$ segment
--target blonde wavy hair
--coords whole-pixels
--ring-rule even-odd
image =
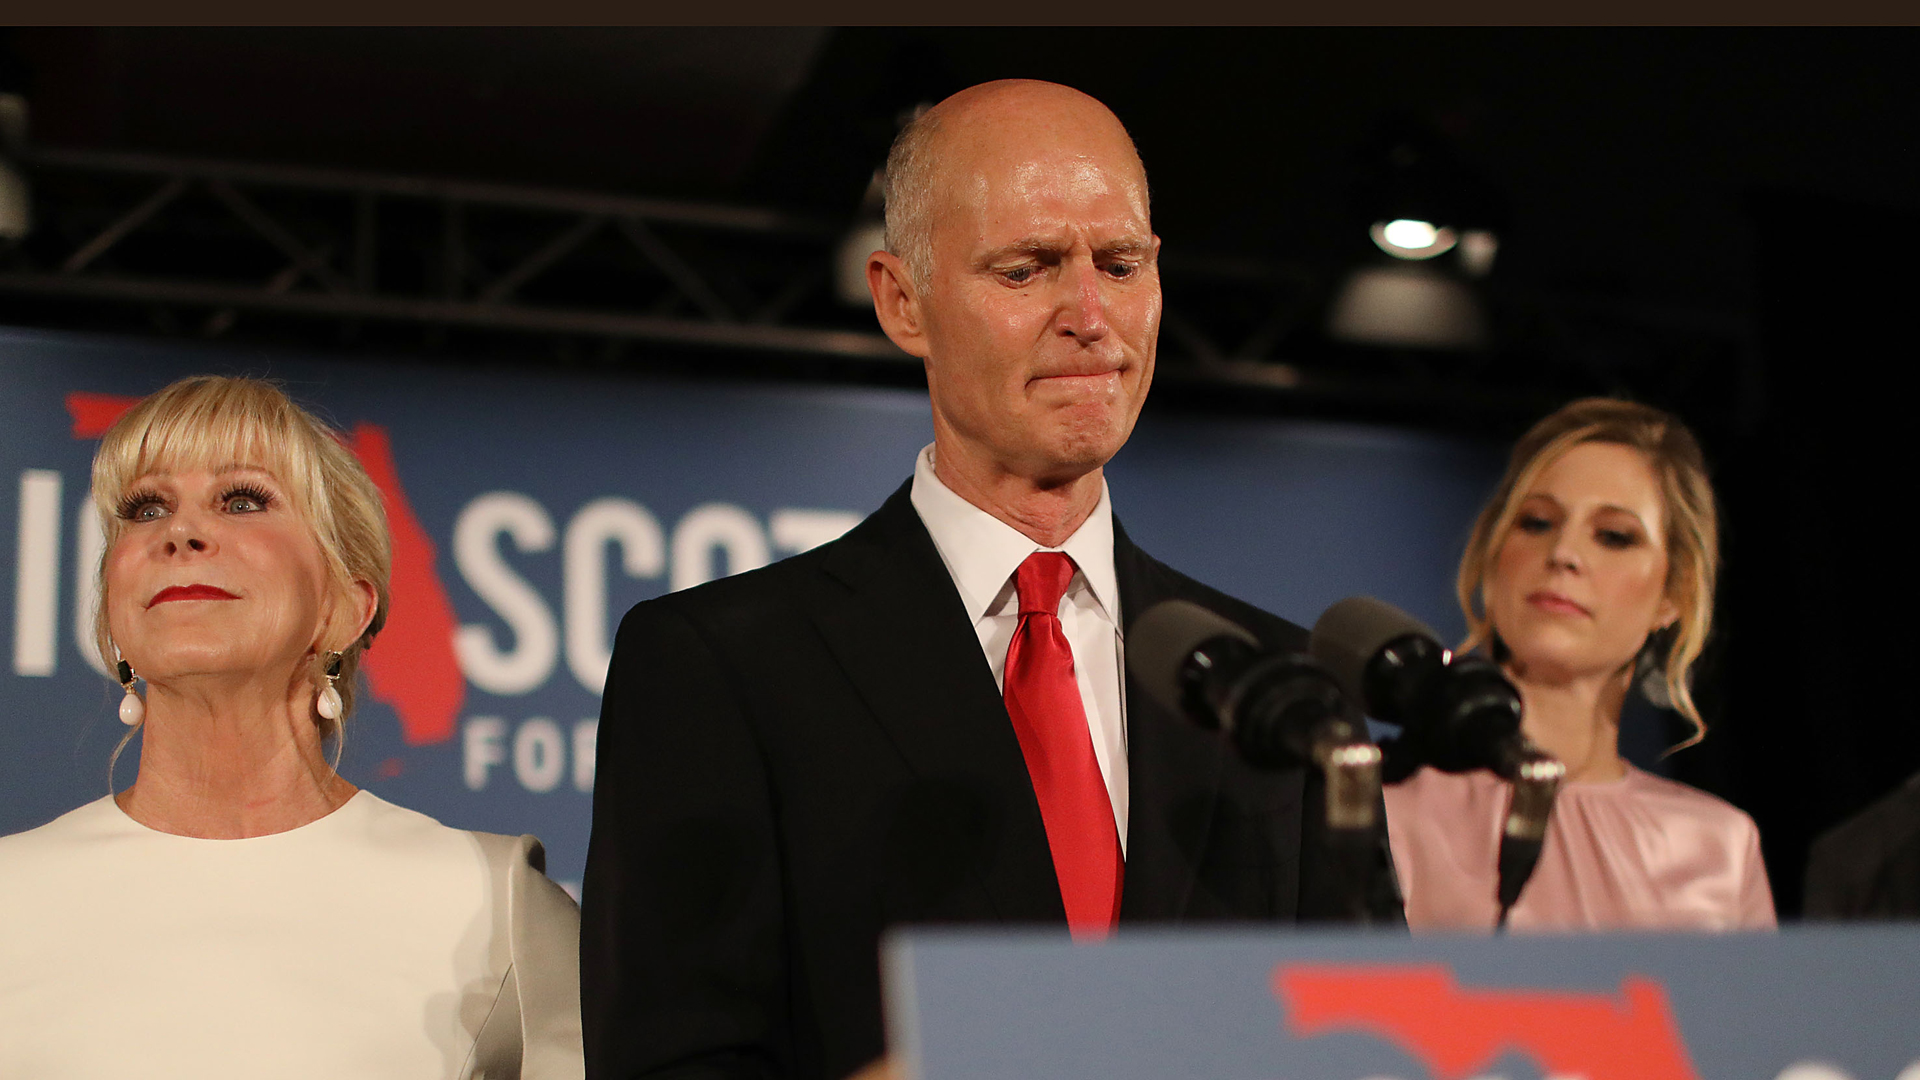
[[[343,648],[338,690],[343,704],[342,722],[352,712],[356,671],[362,654],[386,621],[390,601],[391,544],[383,502],[373,482],[336,431],[296,404],[275,384],[259,379],[211,376],[182,378],[136,404],[107,431],[93,461],[91,497],[103,527],[108,552],[129,526],[118,514],[120,504],[136,481],[155,472],[223,468],[237,464],[263,469],[274,476],[317,540],[334,587],[347,596],[361,580],[373,584],[377,595],[376,611],[365,632]],[[108,626],[109,590],[103,563],[98,572],[101,603],[95,617],[96,646],[111,672],[119,659]],[[323,735],[338,734],[338,728],[314,713]],[[316,656],[315,686],[325,680]]]
[[[1709,637],[1719,561],[1718,514],[1703,454],[1692,432],[1674,416],[1653,407],[1614,398],[1587,398],[1568,404],[1534,425],[1516,444],[1497,489],[1476,520],[1458,571],[1456,594],[1470,631],[1461,651],[1492,645],[1497,631],[1486,612],[1486,581],[1526,496],[1541,473],[1574,447],[1595,442],[1627,446],[1643,453],[1656,479],[1664,506],[1668,566],[1665,594],[1679,612],[1662,657],[1665,687],[1673,707],[1693,726],[1693,734],[1671,749],[1676,750],[1699,743],[1707,731],[1690,690],[1689,673]]]

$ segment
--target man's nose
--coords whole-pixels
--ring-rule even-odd
[[[1098,268],[1087,262],[1072,260],[1063,272],[1063,295],[1060,319],[1060,333],[1090,343],[1104,338],[1110,330],[1105,313],[1106,300],[1105,283]]]

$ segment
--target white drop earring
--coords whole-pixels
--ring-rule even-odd
[[[122,659],[117,662],[117,675],[126,692],[118,708],[118,716],[122,723],[130,727],[137,727],[143,722],[145,714],[145,702],[136,692],[134,688],[135,675],[129,663]]]
[[[339,722],[344,712],[343,701],[335,684],[341,672],[343,657],[341,652],[334,651],[329,653],[324,671],[326,683],[318,695],[316,710],[320,716],[330,721]]]

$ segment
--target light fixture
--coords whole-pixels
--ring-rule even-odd
[[[885,173],[883,167],[874,170],[853,221],[833,252],[833,285],[836,298],[849,307],[870,307],[873,303],[867,280],[867,264],[873,252],[885,249]],[[932,107],[932,102],[922,101],[894,115],[896,130],[903,129]]]
[[[867,265],[872,252],[885,249],[885,222],[862,221],[857,223],[844,235],[835,253],[835,293],[841,302],[851,307],[871,306],[872,299],[867,280]]]
[[[834,287],[836,298],[849,307],[871,306],[872,300],[867,281],[866,267],[872,252],[885,249],[884,192],[884,171],[876,169],[873,174],[855,219],[836,247],[834,255]]]
[[[1464,232],[1461,237],[1457,257],[1466,275],[1476,278],[1485,277],[1491,270],[1499,245],[1497,235],[1488,229],[1472,229]]]
[[[1390,221],[1373,223],[1369,231],[1374,243],[1383,251],[1400,259],[1413,260],[1426,260],[1442,255],[1454,247],[1458,239],[1453,229],[1422,220],[1399,218]]]
[[[28,103],[24,95],[10,91],[0,92],[0,240],[16,241],[26,236],[32,228],[31,199],[27,181],[15,163],[26,143],[28,120]]]
[[[32,221],[30,193],[25,179],[12,163],[0,157],[0,240],[15,241],[23,238],[31,231]]]

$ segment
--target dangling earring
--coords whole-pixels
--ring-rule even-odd
[[[122,723],[130,727],[136,727],[143,723],[145,712],[145,702],[136,692],[134,688],[135,675],[129,663],[121,658],[117,663],[117,671],[118,679],[125,689],[125,695],[118,708],[118,716]]]
[[[318,695],[316,710],[321,717],[334,722],[340,721],[344,712],[343,702],[336,685],[342,669],[343,653],[336,651],[328,652],[324,672],[327,683]]]
[[[1634,661],[1634,683],[1644,698],[1658,708],[1671,709],[1674,703],[1666,681],[1666,659],[1678,630],[1675,623],[1651,631]]]

